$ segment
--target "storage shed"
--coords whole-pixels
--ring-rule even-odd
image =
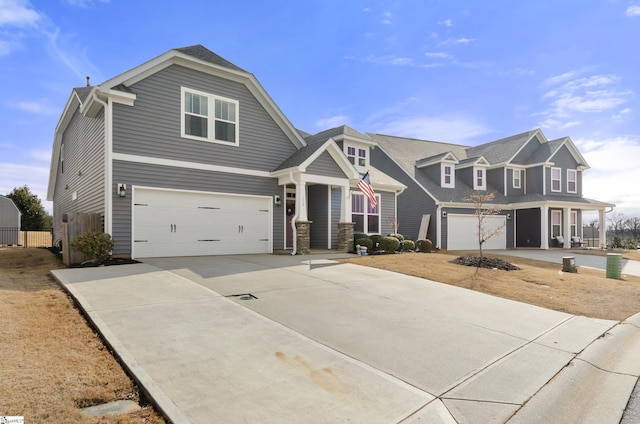
[[[0,195],[0,245],[19,245],[21,214],[18,208],[10,198]]]

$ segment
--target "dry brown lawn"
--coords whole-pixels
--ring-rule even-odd
[[[340,261],[379,268],[432,280],[518,301],[572,314],[604,319],[623,320],[640,311],[640,277],[623,275],[621,280],[607,279],[604,272],[580,267],[577,273],[563,273],[561,264],[556,264],[513,257],[487,254],[488,257],[498,257],[520,267],[519,271],[506,271],[487,269],[470,267],[449,263],[460,255],[477,255],[477,252],[446,252],[444,253],[407,253],[387,255],[376,255],[343,259]],[[639,252],[627,252],[622,255],[628,259],[640,260]],[[607,252],[590,251],[591,254],[606,255]]]
[[[0,368],[2,372],[0,380],[0,415],[24,416],[26,423],[115,423],[122,424],[143,423],[158,424],[166,422],[148,405],[138,411],[130,414],[111,415],[89,417],[81,414],[79,408],[121,399],[140,401],[137,389],[70,299],[49,274],[49,270],[61,267],[50,252],[44,249],[0,248]]]

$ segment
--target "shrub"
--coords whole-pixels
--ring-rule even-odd
[[[611,247],[615,249],[618,248],[622,248],[622,239],[618,236],[614,236],[611,243]]]
[[[391,253],[397,250],[399,246],[400,242],[397,237],[385,236],[380,240],[379,245],[380,250],[383,250],[388,253]]]
[[[632,238],[628,238],[624,240],[623,244],[623,248],[629,250],[633,250],[637,249],[637,245],[630,239]]]
[[[74,237],[70,244],[70,247],[84,255],[86,260],[96,263],[102,263],[109,255],[115,244],[110,235],[105,233],[88,232],[78,236]]]
[[[415,242],[411,240],[404,240],[403,243],[403,247],[402,251],[405,252],[410,251],[414,251],[416,247]]]
[[[378,250],[379,248],[379,243],[382,237],[382,236],[378,234],[374,234],[369,236],[373,243],[373,250]]]
[[[360,238],[355,241],[356,246],[357,245],[359,245],[362,247],[367,247],[368,250],[371,250],[373,246],[373,241],[369,238],[367,237],[363,237],[365,238]]]
[[[393,237],[400,241],[402,241],[404,240],[404,236],[401,234],[389,234],[389,237]]]
[[[421,252],[430,253],[433,249],[432,243],[430,240],[426,239],[421,239],[416,242],[416,246],[418,251]]]

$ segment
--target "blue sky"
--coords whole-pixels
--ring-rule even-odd
[[[248,71],[252,72],[295,126],[311,133],[346,123],[358,130],[474,145],[540,127],[549,139],[570,136],[592,167],[584,173],[584,196],[617,204],[617,210],[629,216],[640,216],[640,0],[466,1],[424,0],[383,1],[371,0],[259,0],[158,2],[143,0],[0,0],[0,195],[27,183],[40,198],[45,200],[53,132],[72,87],[85,85],[85,75],[96,85],[175,47],[201,44]]]

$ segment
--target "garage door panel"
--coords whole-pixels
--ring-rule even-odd
[[[191,256],[248,253],[269,253],[271,249],[270,233],[271,229],[270,198],[260,197],[240,196],[147,189],[135,189],[135,196],[133,232],[134,238],[134,257]]]
[[[449,214],[447,220],[447,250],[473,250],[479,248],[478,237],[478,219],[473,215],[463,215]],[[495,249],[506,249],[506,232],[505,228],[506,220],[504,216],[499,215],[495,216],[486,216],[484,222],[484,230],[489,231],[502,227],[503,231],[499,234],[491,238],[484,243],[483,248],[488,250]]]

